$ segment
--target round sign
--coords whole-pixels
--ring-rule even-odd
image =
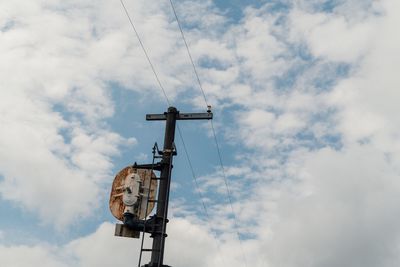
[[[154,201],[158,184],[156,180],[150,178],[156,178],[156,175],[151,170],[145,169],[138,169],[128,166],[119,172],[114,179],[110,196],[109,204],[110,210],[114,217],[123,222],[123,217],[126,207],[125,203],[130,204],[126,201],[127,197],[127,190],[129,193],[135,192],[134,198],[135,200],[133,211],[137,218],[143,219],[151,212],[154,207]],[[133,183],[132,181],[132,177],[137,177]],[[147,208],[147,214],[145,213]]]

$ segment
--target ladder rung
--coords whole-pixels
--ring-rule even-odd
[[[159,177],[153,178],[155,177],[151,177],[151,180],[161,180],[163,179]]]
[[[142,251],[149,252],[154,251],[158,251],[160,250],[146,249],[141,249]]]
[[[163,234],[162,232],[158,232],[156,231],[151,233],[150,237],[154,237],[155,235],[160,236],[168,237],[166,236],[169,236],[165,233]]]

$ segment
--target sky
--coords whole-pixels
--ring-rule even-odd
[[[214,125],[224,167],[220,166],[218,154],[209,122],[185,121],[178,122],[198,183],[196,187],[181,139],[175,138],[178,154],[174,160],[165,263],[175,267],[243,266],[272,267],[397,267],[400,263],[400,111],[399,46],[400,2],[396,0],[287,0],[276,1],[174,0],[176,10],[206,96],[214,114]],[[164,122],[146,122],[146,113],[164,113],[168,105],[120,2],[116,0],[54,0],[10,1],[0,0],[0,266],[5,267],[102,267],[137,266],[140,240],[114,237],[114,226],[117,221],[109,212],[108,203],[111,184],[119,170],[134,163],[150,163],[153,143],[163,144]],[[206,112],[206,106],[169,1],[123,0],[170,102],[182,112]],[[229,188],[230,196],[224,181],[224,171]],[[142,263],[149,262],[146,254]]]

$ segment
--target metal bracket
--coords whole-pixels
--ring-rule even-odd
[[[176,115],[176,120],[208,120],[213,119],[213,114],[212,112],[202,113],[179,113],[179,111]],[[166,120],[167,118],[167,113],[163,113],[165,114],[146,114],[146,119],[147,121],[151,121]]]
[[[165,152],[170,152],[168,151],[163,151],[159,150],[158,144],[156,142],[155,145],[153,147],[153,154],[155,158],[163,158],[162,155],[163,156]],[[175,156],[177,155],[177,151],[175,143],[173,143],[172,146],[173,146],[172,149],[172,155]],[[154,155],[156,154],[156,151],[158,155],[161,155],[159,156]]]
[[[167,154],[168,155],[176,156],[177,155],[177,151],[174,141],[172,144],[172,149],[166,149],[163,151],[162,152],[160,151],[162,154],[163,155]]]
[[[162,158],[163,152],[161,151],[160,150],[156,141],[153,147],[153,151],[152,151],[154,158]],[[157,157],[156,155],[156,151],[158,155]]]
[[[137,219],[132,216],[132,214],[126,213],[124,215],[124,225],[118,224],[121,229],[121,227],[127,232],[129,232],[127,235],[129,236],[130,232],[134,233],[139,232],[144,232],[149,233],[153,235],[163,235],[162,228],[162,222],[168,223],[169,221],[168,219],[162,220],[164,219],[155,215],[151,216],[148,220],[143,220]],[[163,236],[166,236],[165,232]]]
[[[136,231],[131,229],[127,226],[123,224],[116,224],[115,227],[115,236],[123,237],[136,238],[140,238],[140,231]]]
[[[141,169],[145,169],[152,170],[161,171],[162,167],[163,164],[160,162],[153,164],[140,164],[140,165],[135,162],[132,166],[132,168]]]

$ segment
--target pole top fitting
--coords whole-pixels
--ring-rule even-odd
[[[174,107],[172,106],[168,108],[168,113],[178,113],[178,110]]]

